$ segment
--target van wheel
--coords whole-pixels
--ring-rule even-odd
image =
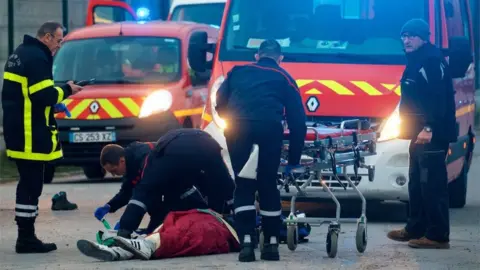
[[[105,172],[103,168],[99,165],[89,165],[91,166],[86,166],[82,167],[84,173],[88,180],[100,180],[104,178],[105,176]]]
[[[465,160],[462,170],[459,176],[453,181],[449,183],[449,202],[450,208],[463,208],[466,203],[467,190],[468,176],[468,160]]]
[[[44,184],[48,184],[52,183],[52,182],[54,178],[55,170],[56,170],[55,165],[51,164],[47,164],[45,165],[44,178]]]

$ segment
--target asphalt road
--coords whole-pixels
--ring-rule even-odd
[[[391,229],[401,227],[405,216],[404,206],[400,204],[370,206],[368,213],[368,246],[364,254],[357,253],[355,246],[355,226],[351,224],[342,224],[342,233],[339,239],[339,248],[337,257],[332,259],[327,256],[325,249],[327,226],[313,227],[309,243],[300,244],[294,252],[289,251],[285,245],[281,245],[281,262],[267,262],[259,261],[247,264],[239,264],[236,259],[238,254],[232,254],[150,261],[100,262],[83,255],[76,249],[76,241],[80,239],[94,240],[96,231],[102,228],[101,224],[92,217],[96,207],[104,204],[119,188],[119,182],[88,182],[78,179],[56,180],[53,184],[45,186],[40,203],[40,215],[37,221],[37,235],[42,239],[57,242],[58,250],[49,254],[38,254],[18,255],[13,252],[16,236],[16,227],[13,221],[14,213],[15,183],[0,185],[0,269],[175,269],[273,269],[397,269],[423,269],[428,270],[459,269],[480,269],[480,197],[477,193],[480,189],[478,178],[480,174],[480,150],[477,146],[476,154],[469,177],[468,205],[464,209],[451,210],[451,250],[415,250],[408,248],[406,244],[392,242],[384,236]],[[68,212],[51,212],[50,207],[53,194],[62,190],[67,192],[69,199],[79,205],[79,210]],[[120,213],[108,215],[107,219],[112,223],[117,222]],[[347,215],[355,217],[357,211],[347,211]]]

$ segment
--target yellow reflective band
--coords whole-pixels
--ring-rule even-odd
[[[189,116],[194,115],[201,114],[203,113],[203,109],[201,106],[200,108],[188,109],[184,110],[180,110],[174,111],[174,115],[177,117]]]
[[[335,92],[340,95],[353,95],[355,94],[344,86],[337,82],[332,80],[319,80],[319,82],[329,88]]]
[[[352,83],[365,92],[369,95],[374,96],[379,96],[383,94],[378,90],[368,83],[363,81],[352,81]]]
[[[208,122],[211,122],[213,119],[211,115],[207,113],[205,113],[202,115],[202,119]]]
[[[54,88],[56,89],[58,93],[57,104],[61,103],[63,101],[64,97],[64,92],[62,88],[57,86],[57,87]]]
[[[63,155],[63,151],[61,150],[56,151],[52,153],[47,154],[41,153],[27,153],[18,151],[14,151],[10,150],[7,149],[6,154],[7,152],[7,156],[12,158],[19,159],[33,160],[42,161],[50,161],[52,160],[61,158]]]
[[[32,152],[32,117],[31,113],[32,113],[31,101],[29,97],[28,86],[28,78],[16,74],[8,72],[4,72],[4,79],[15,82],[21,84],[22,92],[24,99],[24,134],[25,140],[24,151],[27,156]]]
[[[48,79],[37,83],[29,87],[30,94],[33,94],[39,91],[52,86],[54,85],[54,81],[50,79]]]

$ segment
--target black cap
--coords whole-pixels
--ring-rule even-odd
[[[258,54],[261,56],[278,57],[281,55],[281,46],[277,41],[273,39],[269,39],[262,42],[258,50]]]
[[[430,29],[429,24],[425,21],[421,19],[413,19],[408,21],[407,21],[402,28],[401,33],[399,34],[403,35],[404,33],[408,33],[419,37],[423,40],[427,41],[429,39],[430,33]]]

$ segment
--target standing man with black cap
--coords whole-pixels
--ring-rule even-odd
[[[282,124],[285,114],[290,132],[289,154],[287,171],[294,166],[299,164],[306,133],[306,120],[305,111],[297,85],[290,75],[279,65],[283,58],[280,45],[276,40],[266,40],[261,44],[256,57],[257,63],[234,67],[230,72],[218,91],[216,110],[222,118],[233,124],[224,131],[235,177],[236,188],[234,195],[235,226],[241,243],[241,250],[239,254],[239,262],[250,262],[256,260],[254,251],[256,218],[255,193],[258,189],[260,212],[262,219],[262,228],[265,241],[261,254],[261,260],[279,260],[278,245],[282,223],[281,218],[281,203],[279,191],[277,187],[277,174],[280,163],[284,130]]]
[[[414,19],[407,22],[402,29],[401,35],[408,62],[401,80],[401,86],[402,92],[400,104],[400,115],[402,122],[400,138],[411,140],[409,152],[410,157],[409,174],[409,188],[410,216],[405,228],[389,232],[387,236],[392,240],[406,242],[412,248],[434,248],[449,249],[449,219],[448,181],[446,166],[446,160],[449,143],[456,141],[456,126],[454,92],[453,84],[448,65],[439,49],[429,42],[430,31],[429,26],[424,20]]]

